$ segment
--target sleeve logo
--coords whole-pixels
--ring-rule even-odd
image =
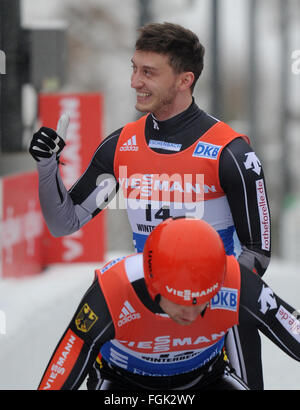
[[[78,330],[85,333],[89,332],[89,331],[96,322],[98,320],[98,316],[93,312],[87,303],[85,303],[78,314],[75,320],[75,323]]]
[[[263,285],[262,288],[258,301],[260,304],[260,313],[261,311],[264,315],[265,314],[270,310],[276,309],[277,307],[276,299],[275,298],[272,290],[267,286]]]
[[[262,166],[260,161],[254,152],[250,152],[245,154],[246,158],[246,160],[244,163],[246,169],[248,170],[250,169],[258,175],[260,175]]]

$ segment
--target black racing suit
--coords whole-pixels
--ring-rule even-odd
[[[111,187],[111,194],[104,190],[102,201],[106,205],[118,188],[118,184],[114,177],[114,163],[115,151],[122,128],[108,136],[100,145],[96,151],[86,171],[68,193],[61,180],[57,163],[54,157],[38,162],[40,199],[43,214],[50,231],[55,236],[62,236],[70,234],[76,231],[99,213],[103,206],[97,206],[94,197],[101,198],[101,187],[96,183],[99,176],[104,175],[108,177],[108,182],[107,186]],[[256,184],[258,180],[264,180],[263,170],[258,159],[254,156],[255,161],[246,163],[248,153],[254,150],[241,138],[237,138],[225,147],[221,154],[219,165],[219,180],[227,198],[238,238],[241,245],[241,252],[238,258],[240,263],[262,276],[268,265],[271,253],[270,246],[267,250],[263,245],[262,218],[259,211],[259,201]],[[176,144],[183,150],[190,146],[218,121],[204,112],[193,102],[190,107],[182,113],[166,121],[157,121],[151,114],[146,119],[145,134],[147,142],[155,140]],[[238,332],[235,328],[233,346],[234,352],[229,348],[229,354],[237,358],[233,362],[239,375],[253,388],[263,388],[262,370],[260,355],[260,339],[257,331],[249,333],[248,329]],[[166,155],[173,154],[167,149],[158,148],[153,150]],[[269,216],[267,196],[265,197],[267,212]],[[270,238],[270,225],[267,232]],[[243,349],[234,348],[241,345]]]

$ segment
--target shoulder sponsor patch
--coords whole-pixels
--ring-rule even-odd
[[[75,320],[75,323],[78,330],[85,333],[89,332],[89,331],[96,322],[98,320],[98,316],[94,313],[87,303],[85,303],[78,314]]]
[[[238,292],[237,289],[222,287],[220,291],[213,297],[210,304],[210,308],[213,310],[214,309],[222,309],[226,310],[235,311],[237,310]]]
[[[108,270],[113,266],[125,258],[127,256],[122,256],[124,257],[120,257],[107,263],[104,267],[100,269],[101,274],[102,274]]]
[[[197,145],[193,153],[193,157],[205,158],[210,159],[217,160],[218,156],[219,153],[222,147],[222,146],[215,145],[200,141]]]

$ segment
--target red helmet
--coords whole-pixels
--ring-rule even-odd
[[[179,218],[175,219],[169,218],[158,225],[151,233],[146,241],[143,253],[144,274],[147,287],[150,295],[153,299],[159,294],[171,301],[180,305],[203,304],[210,300],[221,288],[226,272],[226,255],[222,240],[218,233],[206,221],[189,218]]]

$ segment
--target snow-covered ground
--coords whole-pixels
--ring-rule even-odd
[[[53,266],[41,274],[24,280],[0,279],[0,312],[5,312],[0,317],[0,381],[0,390],[32,390],[36,389],[46,365],[57,343],[73,314],[83,294],[93,280],[94,269],[102,265],[88,264],[60,265]],[[300,390],[300,363],[290,358],[263,336],[263,358],[265,382],[265,389],[280,389],[284,390],[293,389]],[[273,289],[277,293],[298,310],[300,306],[299,290],[300,286],[300,273],[296,266],[282,261],[274,260],[264,278]],[[109,254],[107,259],[112,259],[121,255],[123,253]]]

